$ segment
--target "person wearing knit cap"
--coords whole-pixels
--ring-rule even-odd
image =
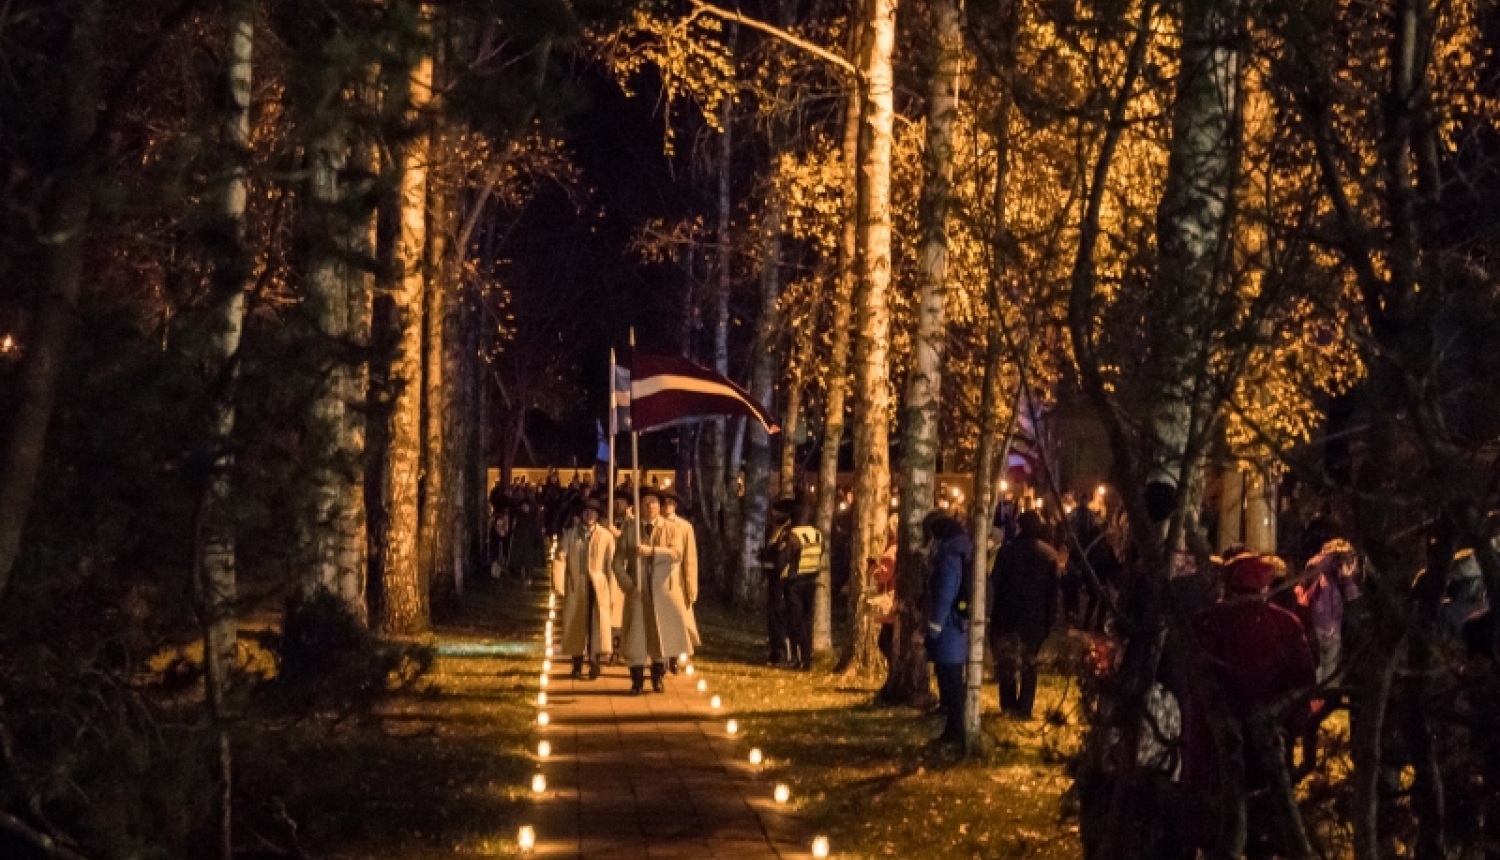
[[[1301,621],[1292,613],[1267,601],[1267,591],[1278,569],[1267,557],[1248,553],[1228,560],[1223,572],[1224,598],[1192,619],[1192,629],[1213,681],[1210,694],[1220,698],[1217,703],[1189,700],[1184,729],[1184,776],[1189,796],[1210,796],[1216,783],[1217,758],[1209,719],[1210,703],[1219,705],[1215,710],[1240,723],[1241,736],[1246,738],[1244,775],[1247,793],[1263,796],[1278,763],[1265,761],[1258,744],[1253,743],[1252,720],[1260,711],[1279,704],[1283,706],[1282,725],[1294,738],[1307,712],[1307,699],[1297,694],[1312,691],[1316,683],[1314,660]],[[1274,811],[1253,803],[1249,811],[1247,856],[1269,856],[1276,833]]]

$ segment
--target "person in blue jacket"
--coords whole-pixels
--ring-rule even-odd
[[[944,732],[936,741],[945,744],[962,744],[964,739],[965,665],[968,652],[969,615],[968,610],[969,595],[963,584],[969,581],[974,545],[957,519],[935,511],[923,520],[923,530],[928,543],[929,575],[925,616],[928,620],[926,650],[937,677],[941,707],[946,715]]]

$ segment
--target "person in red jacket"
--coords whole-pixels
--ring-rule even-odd
[[[1264,556],[1245,554],[1231,560],[1223,571],[1224,598],[1192,619],[1193,633],[1207,663],[1208,674],[1223,697],[1223,712],[1240,721],[1244,743],[1246,791],[1262,798],[1279,761],[1263,761],[1250,741],[1249,720],[1262,710],[1283,701],[1288,705],[1282,721],[1293,737],[1308,708],[1305,701],[1294,698],[1298,691],[1311,689],[1316,683],[1315,663],[1302,623],[1294,614],[1267,601],[1267,591],[1275,575],[1275,565]],[[1184,734],[1184,774],[1190,796],[1209,796],[1215,791],[1214,775],[1219,763],[1204,702],[1192,702]],[[1273,823],[1259,801],[1249,806],[1247,857],[1264,856],[1262,850],[1274,852]]]

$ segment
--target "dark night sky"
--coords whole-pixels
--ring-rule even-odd
[[[585,93],[584,107],[565,121],[566,142],[580,173],[580,189],[571,196],[561,188],[548,187],[528,206],[503,246],[510,286],[544,307],[564,301],[566,318],[555,322],[563,341],[556,348],[577,351],[572,375],[582,389],[570,408],[549,417],[534,414],[528,431],[540,459],[564,464],[576,455],[582,463],[593,453],[595,419],[604,416],[609,349],[625,350],[632,325],[642,347],[675,351],[680,343],[682,273],[675,266],[644,263],[628,246],[643,225],[654,219],[676,220],[693,212],[691,183],[684,172],[675,173],[663,145],[663,121],[654,97],[655,84],[642,84],[637,97],[627,98],[615,82],[599,69],[586,69],[578,83]],[[643,437],[643,457],[647,462],[671,460],[671,434],[656,434],[662,438]]]

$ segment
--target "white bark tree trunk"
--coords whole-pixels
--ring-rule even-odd
[[[869,7],[869,47],[864,70],[866,88],[862,121],[863,147],[859,177],[858,232],[858,278],[853,303],[855,316],[854,339],[855,378],[854,391],[855,528],[851,553],[852,577],[861,596],[868,590],[867,561],[880,555],[884,548],[890,493],[889,442],[889,311],[887,301],[892,262],[891,166],[892,162],[894,109],[893,55],[895,44],[898,0],[871,0]],[[874,671],[879,659],[862,636],[848,670],[857,673]],[[868,614],[868,604],[860,598],[857,613]]]
[[[901,609],[886,696],[915,702],[928,696],[928,672],[922,638],[910,634],[926,627],[918,612],[926,571],[922,551],[922,521],[934,507],[942,375],[946,344],[945,310],[948,243],[947,222],[952,192],[954,124],[956,118],[963,57],[961,19],[956,0],[932,0],[929,6],[934,33],[932,75],[929,81],[926,150],[924,156],[924,181],[920,209],[919,308],[902,411],[903,463],[899,505],[902,540],[898,560],[897,602]]]
[[[388,520],[383,538],[382,597],[377,628],[383,636],[404,636],[425,632],[430,622],[427,594],[418,563],[418,487],[422,445],[421,413],[425,282],[423,260],[426,238],[427,176],[430,139],[424,134],[414,134],[399,152],[399,228],[391,258],[391,333],[396,351],[388,373],[387,449],[381,490]],[[406,88],[402,101],[408,121],[418,121],[432,94],[433,58],[426,54],[416,62],[399,86]]]
[[[824,418],[817,485],[818,501],[815,525],[831,545],[838,491],[837,480],[839,453],[844,438],[851,338],[852,299],[856,280],[858,184],[856,166],[859,162],[861,119],[864,104],[862,87],[857,83],[851,85],[846,104],[842,154],[844,169],[844,225],[839,247],[838,268],[832,291],[830,352],[828,360]],[[832,593],[831,552],[824,552],[815,599],[814,630],[814,650],[818,653],[832,649]],[[861,19],[851,28],[849,48],[851,61],[862,67],[867,43],[867,22]],[[863,599],[858,587],[864,576],[856,557],[851,577],[852,618]]]

